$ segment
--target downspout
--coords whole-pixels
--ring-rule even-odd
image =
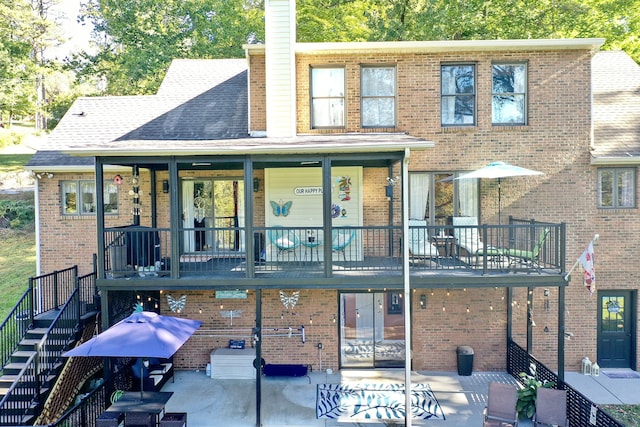
[[[401,187],[402,189],[402,233],[403,237],[402,242],[403,275],[404,293],[404,312],[405,334],[405,426],[411,427],[411,374],[412,362],[411,317],[411,292],[409,268],[409,253],[408,240],[409,232],[407,219],[409,215],[409,211],[408,202],[409,198],[408,181],[408,167],[410,155],[410,149],[405,147],[405,153],[403,158]]]
[[[40,224],[41,217],[40,214],[39,181],[35,175],[34,179],[35,183],[34,194],[35,216],[35,224],[36,264],[36,271],[38,276],[42,275],[41,270],[41,252],[40,241],[41,243],[40,234],[41,229]]]

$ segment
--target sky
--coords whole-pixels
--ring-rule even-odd
[[[59,4],[52,8],[51,13],[51,17],[58,17],[64,23],[63,26],[64,33],[63,37],[66,41],[62,46],[48,49],[48,57],[62,59],[69,54],[82,49],[88,50],[91,30],[91,26],[87,25],[83,25],[77,22],[77,17],[79,13],[81,0],[60,0]]]

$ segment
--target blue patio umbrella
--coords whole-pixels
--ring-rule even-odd
[[[66,357],[126,357],[149,358],[169,358],[186,342],[201,325],[201,321],[176,317],[160,315],[156,313],[137,310],[132,314],[86,342],[62,354]],[[143,376],[141,371],[141,393],[142,389]]]
[[[498,179],[498,196],[499,218],[499,225],[501,218],[501,178],[523,176],[543,175],[543,172],[541,172],[525,168],[508,164],[500,161],[496,161],[488,164],[488,165],[476,170],[457,177],[456,180],[463,179],[479,178]]]

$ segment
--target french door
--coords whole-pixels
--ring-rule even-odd
[[[342,368],[404,367],[405,353],[404,319],[402,293],[396,292],[379,292],[375,293],[340,293],[340,364]]]

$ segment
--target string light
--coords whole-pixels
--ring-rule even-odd
[[[335,323],[336,321],[336,314],[333,314],[333,317],[332,322]]]
[[[313,322],[312,316],[310,316],[309,320],[309,324],[312,324]]]
[[[445,312],[446,310],[445,304],[443,300],[442,309],[442,311]]]
[[[468,304],[466,307],[466,312],[469,313],[470,312],[470,308]]]

